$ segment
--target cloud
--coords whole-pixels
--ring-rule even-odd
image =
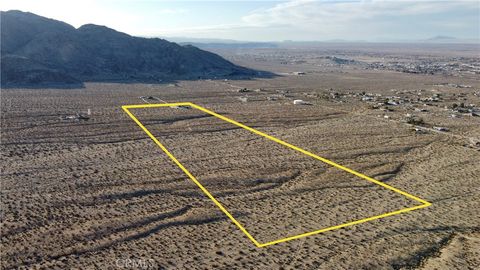
[[[451,30],[453,25],[472,25],[464,29],[479,29],[478,14],[480,6],[478,1],[431,1],[383,0],[341,1],[296,0],[277,4],[270,8],[254,11],[247,15],[242,17],[242,21],[247,25],[256,28],[266,28],[283,26],[285,30],[289,29],[293,32],[305,33],[310,32],[312,37],[320,35],[327,38],[362,38],[376,36],[396,36],[405,35],[405,32],[412,31],[412,36],[425,35],[429,30],[433,36],[444,27]],[[469,12],[476,11],[477,21],[472,21],[472,17],[466,18],[451,16],[452,12]],[[434,19],[437,27],[426,30],[426,25],[433,25],[430,21]],[[412,28],[415,23],[419,25],[423,33]],[[440,20],[434,17],[438,15],[446,15]],[[471,33],[473,37],[479,34]]]
[[[352,22],[358,20],[373,20],[378,17],[382,17],[389,16],[393,17],[426,15],[444,12],[457,8],[479,9],[478,1],[413,1],[399,0],[393,1],[389,0],[351,1],[326,1],[304,0],[295,0],[278,4],[271,8],[254,12],[242,18],[245,23],[252,26],[257,26],[286,25],[304,26],[313,25],[318,27],[324,24],[330,24],[346,22]]]

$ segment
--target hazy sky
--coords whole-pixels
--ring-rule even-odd
[[[308,0],[276,1],[206,1],[102,0],[97,1],[89,0],[72,1],[66,0],[2,0],[0,4],[1,10],[17,9],[64,21],[76,27],[88,23],[101,24],[133,35],[179,37],[212,38],[259,41],[302,40],[325,40],[336,39],[382,41],[395,40],[411,40],[424,39],[439,35],[461,38],[480,39],[480,1],[422,1],[386,0],[340,1],[329,0],[317,1]]]

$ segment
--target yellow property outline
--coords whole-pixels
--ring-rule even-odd
[[[431,203],[391,186],[329,160],[269,135],[221,115],[190,102],[183,102],[179,103],[152,104],[130,105],[126,105],[121,107],[135,122],[172,160],[221,210],[257,247],[264,247],[296,239],[317,234],[342,228],[386,217],[395,215],[430,206]],[[422,204],[420,205],[386,213],[321,229],[264,243],[259,243],[229,212],[179,161],[169,152],[166,148],[128,109],[167,107],[174,107],[177,106],[188,106],[199,110],[240,127],[290,148],[328,164],[337,168],[355,175],[366,180],[403,195]]]

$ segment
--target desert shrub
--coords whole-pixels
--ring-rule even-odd
[[[419,117],[407,117],[406,122],[413,125],[424,125],[425,123],[423,119]]]

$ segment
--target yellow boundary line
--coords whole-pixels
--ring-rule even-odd
[[[408,193],[348,168],[322,157],[269,135],[214,112],[190,102],[183,102],[179,103],[152,104],[130,105],[126,105],[121,107],[147,135],[163,150],[184,173],[199,187],[242,232],[258,247],[264,247],[304,237],[350,226],[386,217],[395,215],[430,206],[431,203]],[[333,226],[318,230],[264,243],[259,243],[228,211],[181,163],[172,155],[169,151],[128,109],[167,107],[174,107],[176,106],[189,106],[204,112],[240,127],[290,148],[328,164],[337,168],[355,175],[368,181],[405,196],[422,204],[417,206],[411,207],[374,216]]]

